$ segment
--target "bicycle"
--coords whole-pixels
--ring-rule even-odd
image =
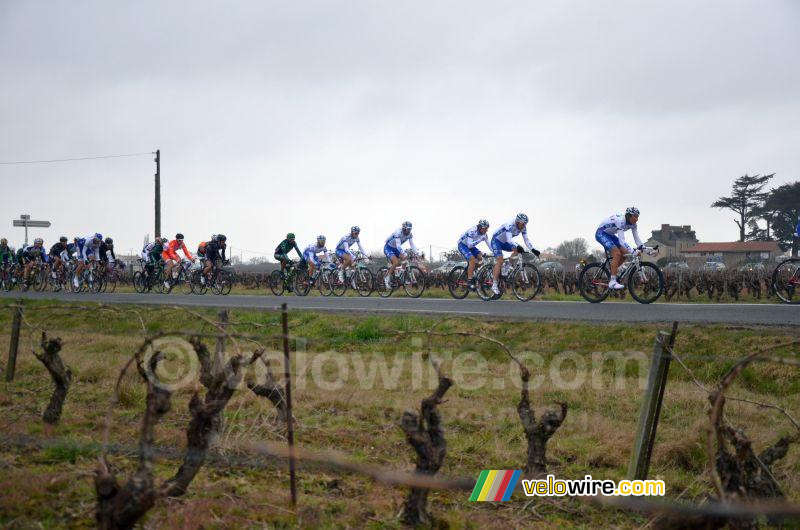
[[[44,262],[37,258],[33,263],[33,265],[29,271],[27,276],[20,285],[21,290],[26,291],[32,287],[35,291],[40,292],[44,290],[48,283],[49,269],[50,271],[49,264]]]
[[[287,260],[285,266],[285,271],[278,269],[272,272],[269,277],[269,288],[275,296],[280,296],[287,290],[291,293],[294,289],[294,285],[296,280],[296,276],[298,272],[298,266],[294,260]]]
[[[181,286],[183,294],[192,294],[192,285],[190,278],[192,271],[193,262],[184,258],[178,265],[173,267],[168,277],[165,276],[166,285],[162,283],[163,287],[163,293],[169,294],[177,286]]]
[[[419,298],[424,292],[426,288],[426,276],[422,269],[413,262],[418,261],[418,257],[409,251],[406,259],[401,261],[398,267],[396,267],[394,273],[390,279],[391,288],[387,289],[385,279],[389,275],[388,267],[383,267],[379,269],[375,277],[375,289],[382,298],[390,297],[394,291],[398,289],[402,286],[407,295],[412,298]]]
[[[522,252],[509,258],[509,263],[503,263],[498,281],[500,293],[496,294],[492,291],[494,260],[488,260],[475,274],[477,295],[484,301],[489,301],[501,298],[509,286],[515,297],[520,301],[530,301],[541,291],[541,280],[539,271],[533,263],[525,262],[520,258],[526,252]]]
[[[102,284],[102,280],[98,277],[97,270],[97,262],[91,259],[84,269],[78,281],[78,286],[76,287],[74,283],[76,276],[76,269],[72,271],[69,276],[69,283],[73,286],[72,288],[73,292],[78,292],[89,291],[95,293],[101,292]]]
[[[66,263],[62,262],[60,267],[56,270],[51,270],[51,272],[48,276],[48,284],[55,293],[62,290],[69,290],[68,271],[68,267]]]
[[[151,269],[147,267],[144,259],[138,259],[140,270],[133,273],[133,287],[136,292],[142,294],[151,291],[155,286],[159,292],[163,292],[163,284],[164,280],[163,276],[164,268],[164,264],[161,260],[153,265]]]
[[[192,292],[199,295],[205,294],[210,288],[213,293],[217,295],[226,295],[230,294],[233,284],[233,279],[231,271],[224,268],[213,265],[210,279],[206,277],[202,266],[192,271],[189,280]]]
[[[468,265],[457,265],[451,269],[448,275],[447,282],[448,289],[452,297],[456,299],[463,299],[467,297],[471,289],[467,277],[467,273]],[[486,266],[492,267],[493,262],[487,254],[481,254],[477,261],[473,275],[473,281],[477,278],[478,273]]]
[[[101,291],[104,292],[111,293],[115,292],[120,276],[120,269],[117,265],[117,262],[108,262],[102,261],[99,266],[98,271],[98,275],[102,283]],[[124,270],[124,265],[121,266]]]
[[[665,283],[663,272],[656,264],[640,260],[642,251],[648,249],[642,247],[626,256],[626,260],[619,268],[617,272],[618,282],[626,286],[632,297],[639,303],[646,304],[654,302],[663,294]],[[612,291],[609,287],[611,254],[606,250],[606,258],[602,263],[596,262],[587,264],[580,273],[578,280],[581,296],[590,303],[599,303],[606,299]],[[658,244],[650,250],[657,252]]]
[[[13,263],[9,263],[0,267],[0,288],[7,292],[13,290],[18,284],[18,279],[16,273],[16,265]]]
[[[374,289],[374,277],[372,273],[364,263],[369,259],[359,254],[354,261],[356,266],[347,268],[343,271],[341,270],[342,264],[339,265],[335,274],[330,274],[329,279],[332,292],[335,296],[343,296],[348,287],[352,287],[360,296],[365,297],[370,296]]]
[[[771,282],[772,290],[783,303],[790,304],[800,304],[800,273],[800,258],[791,258],[784,261],[776,267],[773,273]]]
[[[299,296],[306,296],[310,291],[312,285],[315,285],[322,296],[329,296],[333,293],[332,284],[332,277],[337,275],[337,269],[335,264],[327,261],[321,261],[319,265],[315,270],[313,275],[309,278],[308,273],[308,269],[304,267],[300,268],[295,278],[295,293]]]

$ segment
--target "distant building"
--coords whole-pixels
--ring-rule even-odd
[[[658,244],[659,248],[658,258],[668,257],[667,258],[679,257],[684,250],[697,244],[698,240],[694,230],[692,230],[690,225],[676,225],[662,224],[661,229],[652,231],[652,236],[644,243],[648,246],[652,247]]]
[[[710,260],[723,262],[728,266],[735,266],[743,262],[752,261],[771,261],[783,253],[777,241],[749,241],[747,242],[724,242],[700,243],[682,251],[683,256],[696,262]]]

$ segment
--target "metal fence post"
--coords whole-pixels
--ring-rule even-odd
[[[634,441],[633,450],[629,464],[627,478],[631,480],[642,480],[647,477],[666,385],[667,381],[670,362],[670,352],[674,343],[678,322],[674,322],[671,335],[660,330],[654,343],[647,385],[643,398],[638,419]]]
[[[17,299],[14,306],[14,310],[8,359],[6,373],[6,381],[11,382],[15,375],[16,363],[19,343],[21,323],[23,312],[23,299]]]

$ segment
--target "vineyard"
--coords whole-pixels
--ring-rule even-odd
[[[682,326],[664,353],[672,362],[647,474],[667,483],[667,498],[526,498],[518,489],[506,503],[469,503],[469,495],[482,469],[520,469],[527,476],[623,478],[627,475],[658,326],[596,325],[562,323],[482,321],[456,317],[326,315],[312,312],[222,311],[176,308],[152,309],[26,301],[0,306],[1,340],[13,343],[12,333],[19,330],[15,363],[6,358],[0,413],[2,417],[0,523],[7,527],[96,525],[106,528],[184,526],[400,526],[510,527],[552,524],[575,526],[749,525],[800,517],[800,439],[798,377],[800,342],[793,329]]]

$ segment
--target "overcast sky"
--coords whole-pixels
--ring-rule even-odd
[[[334,242],[356,223],[368,249],[380,249],[386,236],[405,219],[413,221],[417,245],[452,248],[463,229],[486,217],[494,228],[524,210],[532,219],[528,233],[540,249],[577,236],[591,241],[600,219],[635,203],[642,211],[639,230],[646,235],[662,223],[691,224],[702,241],[731,241],[739,236],[730,213],[708,208],[742,173],[776,173],[775,186],[800,177],[800,1],[632,1],[297,1],[161,2],[0,0],[0,162],[162,151],[163,232],[183,231],[192,245],[216,232],[226,233],[231,247],[269,254],[289,229],[306,245],[320,232]],[[116,238],[118,250],[139,249],[145,235],[153,232],[153,161],[151,156],[52,164],[0,165],[3,234],[19,245],[23,230],[11,228],[11,220],[24,213],[54,222],[52,229],[35,231],[51,243],[54,238],[98,231]]]

